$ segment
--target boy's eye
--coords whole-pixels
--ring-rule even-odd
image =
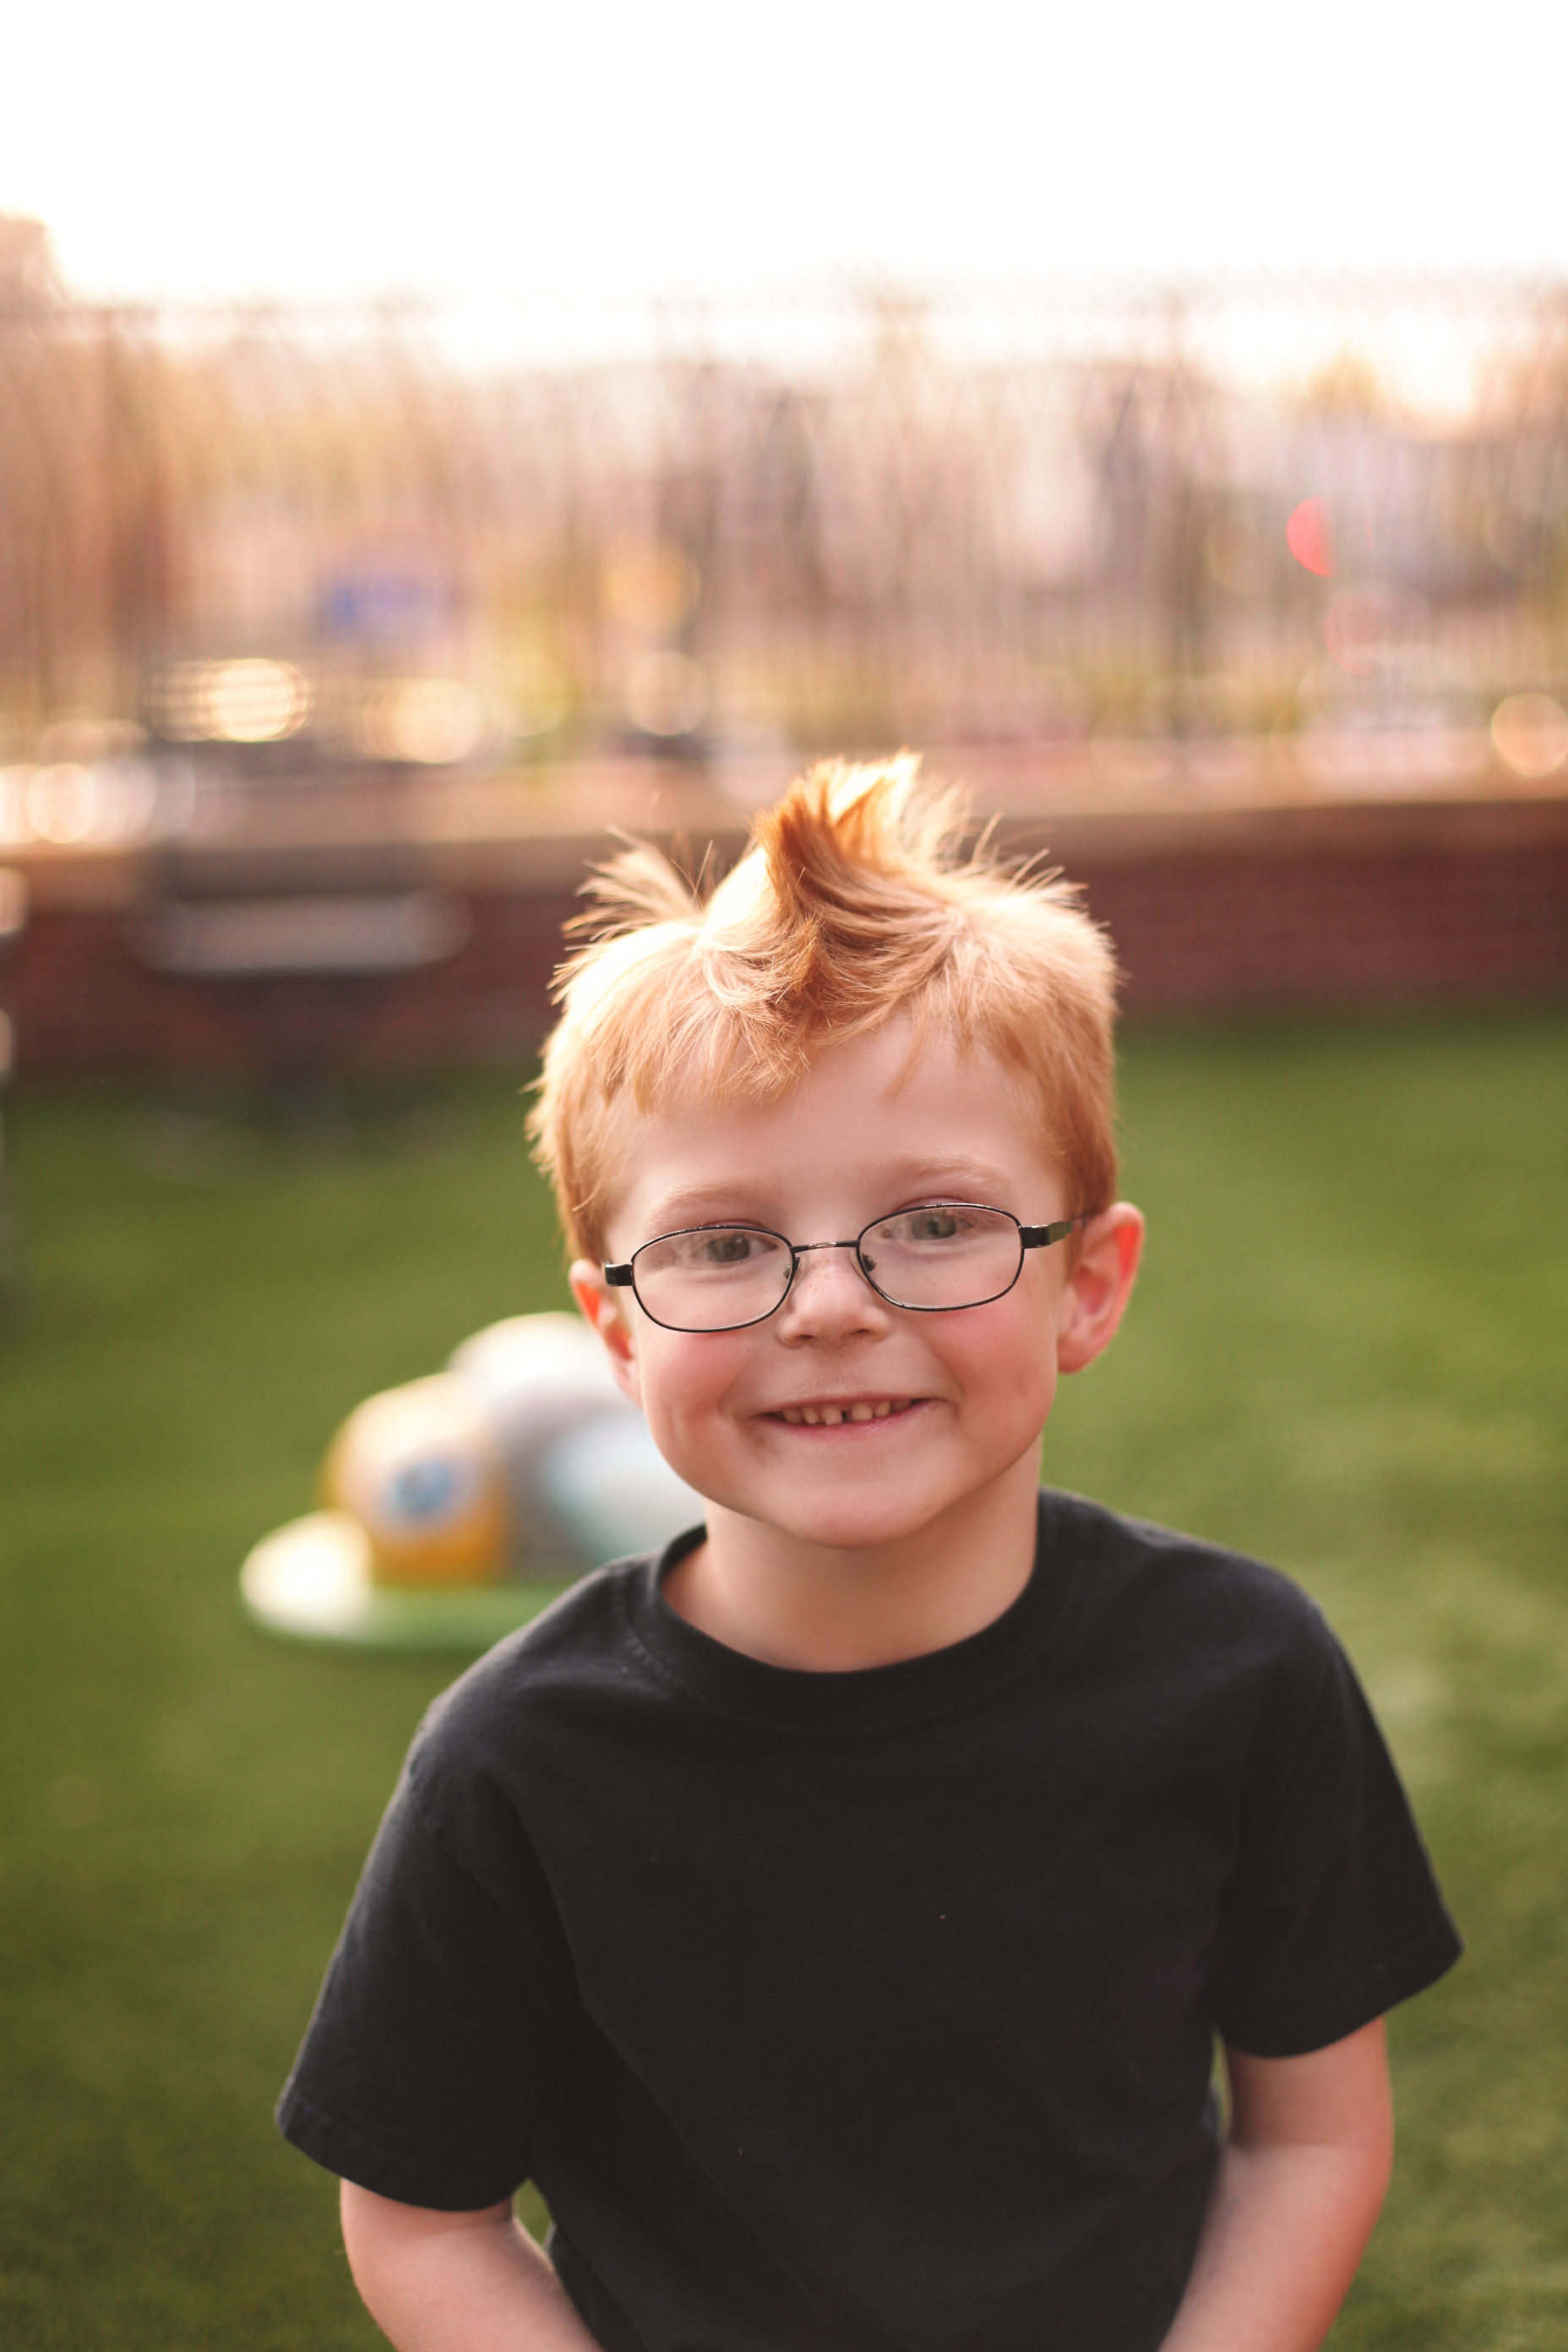
[[[877,1229],[877,1238],[887,1245],[942,1243],[960,1239],[973,1230],[973,1219],[955,1207],[938,1204],[921,1207],[884,1221]]]
[[[683,1237],[682,1262],[695,1268],[727,1269],[752,1265],[762,1258],[776,1255],[780,1244],[773,1236],[746,1229],[725,1229],[693,1234]]]

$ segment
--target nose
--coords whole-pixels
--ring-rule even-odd
[[[860,1272],[852,1244],[817,1245],[801,1254],[795,1280],[778,1317],[780,1338],[785,1341],[836,1340],[887,1328],[889,1310]]]

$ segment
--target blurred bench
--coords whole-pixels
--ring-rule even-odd
[[[331,894],[305,897],[263,897],[194,902],[169,898],[137,911],[127,929],[132,950],[148,968],[177,977],[226,981],[263,981],[288,977],[374,980],[444,962],[467,942],[472,923],[466,902],[449,893],[421,887],[392,895]]]
[[[235,1058],[299,1108],[340,1094],[342,1075],[361,1059],[359,1048],[383,992],[455,958],[471,938],[473,915],[465,897],[414,880],[404,856],[361,850],[352,856],[321,852],[236,859],[178,857],[166,861],[153,888],[126,917],[122,932],[132,958],[142,968],[206,1001],[209,1015],[216,997],[235,1036]]]

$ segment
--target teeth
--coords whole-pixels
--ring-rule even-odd
[[[889,1399],[872,1403],[858,1402],[846,1406],[829,1404],[781,1407],[778,1413],[789,1425],[836,1426],[846,1421],[859,1423],[886,1418],[909,1409],[910,1399]]]

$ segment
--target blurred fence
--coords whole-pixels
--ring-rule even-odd
[[[1331,768],[1344,743],[1420,738],[1434,767],[1497,755],[1518,776],[1547,778],[1568,760],[1568,288],[1469,283],[1258,285],[1151,297],[849,300],[757,312],[689,308],[597,320],[401,312],[165,311],[86,308],[65,299],[33,256],[0,281],[0,829],[64,840],[147,823],[147,785],[133,756],[148,741],[300,774],[348,763],[552,760],[609,746],[699,756],[909,742],[1035,744],[1081,736],[1125,765],[1151,738],[1291,736]]]
[[[1119,943],[1131,1005],[1146,1010],[1560,1001],[1568,988],[1568,287],[1469,282],[1258,284],[1110,298],[1075,292],[597,312],[131,310],[75,304],[52,279],[41,230],[0,219],[0,847],[26,873],[34,908],[12,990],[24,1064],[304,1073],[526,1051],[548,1022],[547,984],[581,872],[616,824],[735,852],[746,814],[812,751],[921,745],[1026,848],[1064,859]]]

